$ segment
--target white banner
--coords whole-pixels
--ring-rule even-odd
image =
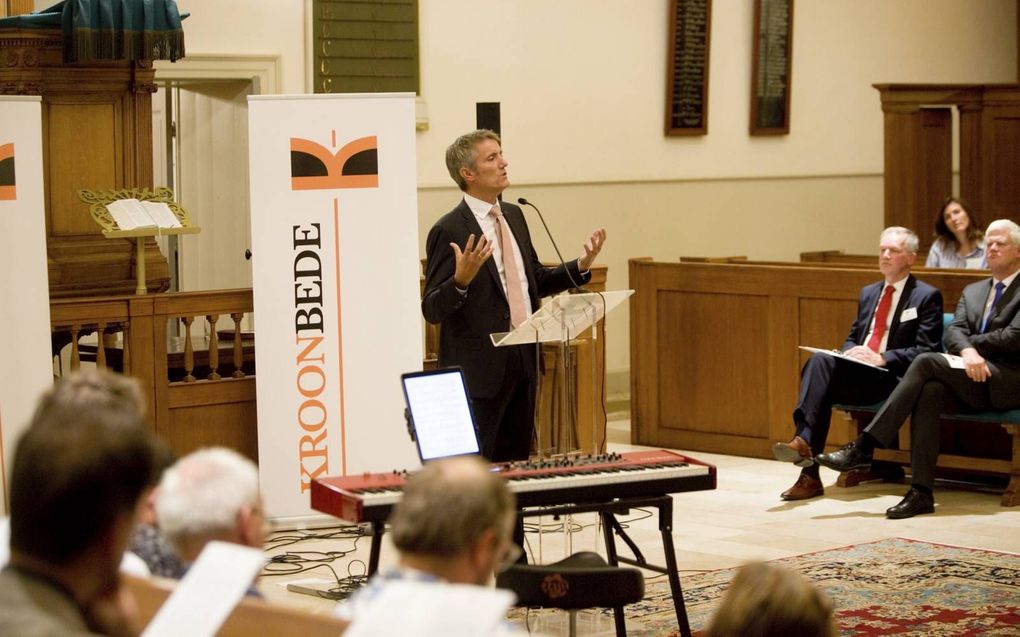
[[[0,290],[4,291],[0,311],[0,370],[0,460],[3,466],[3,497],[0,503],[0,515],[7,515],[8,481],[17,439],[28,423],[40,394],[53,384],[53,371],[51,350],[43,175],[41,117],[41,99],[37,97],[0,96]]]
[[[419,461],[404,424],[400,373],[421,369],[422,339],[419,288],[414,99],[411,94],[255,96],[249,98],[251,212],[260,478],[268,514],[278,521],[309,516],[310,482],[318,477],[417,467]]]

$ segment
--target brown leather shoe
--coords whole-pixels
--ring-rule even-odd
[[[790,442],[786,443],[778,442],[773,444],[772,449],[776,459],[785,462],[792,462],[797,466],[802,468],[810,466],[815,463],[811,450],[809,446],[804,439],[799,436],[795,436]]]
[[[793,486],[781,494],[781,499],[789,501],[808,499],[824,495],[824,488],[820,480],[804,474],[801,474]]]

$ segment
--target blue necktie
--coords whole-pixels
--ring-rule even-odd
[[[984,333],[987,327],[989,319],[1002,296],[1006,285],[1001,281],[995,284],[995,292],[993,300],[988,312],[983,319],[980,332]]]

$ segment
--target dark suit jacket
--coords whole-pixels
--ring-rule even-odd
[[[494,261],[491,257],[469,285],[466,294],[461,294],[454,285],[455,257],[449,243],[456,243],[463,249],[469,235],[482,236],[482,230],[467,204],[462,200],[458,206],[438,220],[430,230],[426,243],[426,279],[422,307],[423,316],[428,322],[440,325],[439,366],[459,365],[463,368],[469,395],[476,397],[492,397],[499,391],[503,381],[508,355],[507,347],[494,348],[489,334],[510,331],[510,314],[508,302]],[[533,311],[539,309],[539,298],[573,287],[564,266],[548,268],[542,266],[534,250],[524,216],[520,208],[507,202],[501,202],[501,208],[521,251]],[[575,260],[566,264],[577,284],[587,283],[591,273],[580,274]],[[529,373],[534,369],[534,348],[522,348]]]
[[[984,333],[979,333],[985,303],[992,288],[992,279],[972,283],[965,288],[958,302],[954,318],[947,330],[946,337],[947,351],[958,355],[964,348],[973,347],[986,360],[992,374],[987,382],[991,403],[998,409],[1013,408],[1020,404],[1020,291],[1020,276],[1004,292],[997,305],[992,308],[988,324]]]
[[[883,354],[887,369],[898,377],[903,376],[913,359],[921,353],[940,350],[943,328],[943,299],[939,290],[909,275],[901,294],[890,325],[886,350]],[[844,351],[856,345],[864,345],[873,316],[886,284],[882,281],[864,287],[859,295],[858,313],[846,341],[841,349]],[[907,321],[902,320],[903,312],[909,308],[916,308],[917,317]]]

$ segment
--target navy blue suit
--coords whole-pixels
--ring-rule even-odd
[[[493,347],[489,334],[511,331],[509,305],[494,259],[490,258],[469,284],[466,294],[460,293],[453,280],[456,264],[450,242],[464,247],[470,234],[480,239],[483,230],[463,199],[458,206],[438,220],[430,230],[426,243],[426,279],[421,311],[428,322],[440,325],[438,363],[441,367],[458,365],[463,368],[484,456],[496,461],[528,458],[533,430],[537,355],[534,346]],[[501,201],[501,209],[521,252],[533,311],[539,307],[539,299],[572,287],[570,275],[580,285],[590,280],[590,273],[580,274],[575,260],[569,263],[570,276],[562,265],[554,268],[543,267],[535,252],[521,208]]]
[[[799,398],[793,413],[797,433],[808,442],[814,455],[823,452],[830,422],[832,405],[836,403],[869,404],[885,400],[914,359],[921,353],[940,351],[943,326],[943,299],[939,290],[909,275],[892,316],[884,356],[887,372],[822,354],[813,354],[802,370]],[[886,284],[882,281],[864,287],[860,293],[856,318],[841,351],[864,344],[873,317]],[[911,308],[916,311],[916,318],[903,321],[903,312]]]

